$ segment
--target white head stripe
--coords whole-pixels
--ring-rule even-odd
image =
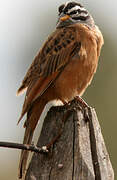
[[[78,9],[82,11],[86,11],[86,9],[84,7],[76,6],[72,8],[68,11],[69,13],[75,10],[79,10]]]
[[[70,1],[67,1],[65,4],[65,8],[69,2],[70,4]]]

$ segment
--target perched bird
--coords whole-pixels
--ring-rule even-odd
[[[78,96],[82,96],[85,90],[90,83],[97,68],[98,60],[103,42],[103,37],[99,29],[95,24],[93,19],[89,12],[79,3],[71,1],[61,5],[58,10],[59,11],[59,15],[55,31],[49,36],[42,47],[32,63],[25,76],[20,87],[17,92],[17,95],[19,95],[26,91],[25,101],[24,102],[21,115],[19,121],[21,120],[23,116],[27,113],[27,118],[24,124],[25,130],[24,140],[23,143],[26,144],[31,144],[32,139],[35,128],[42,112],[44,108],[47,103],[53,100],[60,100],[63,104],[67,103],[71,100],[78,95]],[[19,179],[25,174],[26,164],[28,156],[28,152],[24,150],[21,153],[19,168]]]

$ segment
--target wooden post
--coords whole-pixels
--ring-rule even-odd
[[[87,109],[87,113],[82,111],[79,107],[78,103],[74,99],[68,107],[53,107],[48,113],[45,119],[40,138],[37,145],[40,147],[48,144],[55,137],[60,133],[62,133],[60,137],[57,141],[51,148],[49,154],[42,154],[34,153],[34,154],[28,168],[26,175],[25,180],[80,180],[114,180],[114,174],[109,157],[104,142],[101,132],[101,129],[95,111],[92,107]]]

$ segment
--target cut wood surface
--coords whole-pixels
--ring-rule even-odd
[[[63,107],[52,107],[45,118],[41,134],[37,144],[39,147],[47,145],[54,138],[58,135],[61,134],[60,138],[52,145],[48,154],[42,154],[34,153],[26,174],[25,180],[114,180],[114,174],[106,147],[101,133],[101,129],[97,118],[95,110],[92,108],[87,108],[87,111],[83,111],[79,106],[76,100],[73,100],[69,106]]]

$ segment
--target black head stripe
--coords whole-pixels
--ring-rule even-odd
[[[77,20],[85,21],[86,20],[90,17],[88,16],[80,16],[76,17],[72,17],[72,19]]]
[[[58,10],[60,14],[63,10],[65,6],[63,3],[58,9]]]

